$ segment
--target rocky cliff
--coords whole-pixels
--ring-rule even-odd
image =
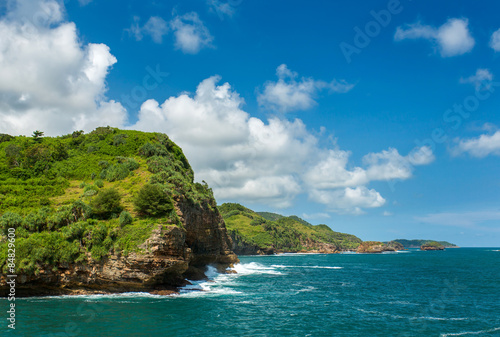
[[[428,251],[445,250],[445,249],[444,245],[440,244],[440,243],[435,241],[431,241],[424,244],[419,248],[424,251]]]
[[[177,199],[176,204],[176,211],[182,222],[182,226],[155,224],[151,234],[139,247],[139,252],[131,252],[126,256],[114,250],[100,261],[96,261],[87,253],[85,261],[78,263],[62,263],[55,266],[42,266],[36,274],[18,273],[16,281],[16,297],[67,294],[108,293],[138,291],[166,294],[174,293],[178,287],[188,284],[187,279],[194,280],[204,278],[205,267],[210,264],[215,266],[221,273],[239,260],[231,250],[231,241],[227,234],[224,221],[217,210],[192,204],[185,200]],[[5,275],[1,276],[0,283],[1,296],[7,296],[8,288]]]
[[[392,252],[396,251],[396,249],[381,242],[373,241],[366,241],[361,243],[357,249],[358,254],[359,253],[375,253]]]

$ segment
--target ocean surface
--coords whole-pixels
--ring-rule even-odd
[[[409,251],[374,255],[368,254],[303,255],[295,254],[272,256],[240,256],[241,263],[235,267],[238,274],[217,274],[212,267],[207,273],[211,281],[197,282],[183,290],[181,295],[167,297],[138,293],[68,297],[55,297],[16,299],[16,330],[10,330],[4,317],[0,332],[2,336],[250,336],[439,336],[500,336],[500,251],[496,248],[461,248],[434,252]],[[8,302],[2,298],[1,302],[5,318]]]

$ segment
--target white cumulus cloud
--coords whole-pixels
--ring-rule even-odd
[[[394,39],[397,41],[401,41],[407,39],[425,39],[430,41],[437,46],[439,52],[442,57],[450,57],[464,54],[472,50],[475,44],[475,41],[469,30],[467,19],[452,18],[438,28],[428,25],[423,25],[419,22],[398,27],[395,34]]]
[[[337,149],[325,152],[322,156],[323,159],[309,169],[304,175],[304,179],[310,188],[319,189],[332,189],[365,185],[372,181],[387,181],[395,179],[400,179],[402,180],[411,178],[414,166],[430,164],[435,158],[429,147],[419,147],[410,152],[407,156],[401,156],[396,149],[391,148],[378,153],[371,153],[364,156],[363,161],[365,168],[357,167],[348,169],[349,152]]]
[[[107,101],[105,97],[106,87],[105,79],[111,67],[117,60],[110,52],[109,47],[103,44],[92,44],[82,45],[78,38],[74,23],[64,21],[63,9],[57,1],[19,1],[12,12],[0,21],[0,36],[9,38],[0,38],[0,130],[7,133],[28,134],[37,129],[43,130],[47,135],[60,134],[61,130],[90,129],[102,125],[123,125],[127,118],[125,109],[116,101]]]
[[[451,150],[452,154],[457,155],[461,154],[466,153],[473,157],[481,158],[485,157],[489,155],[493,155],[500,156],[500,131],[496,131],[495,133],[491,134],[483,134],[476,138],[462,139],[456,139],[457,146]]]
[[[213,47],[212,43],[214,38],[201,20],[196,12],[191,12],[183,15],[174,17],[170,22],[170,26],[174,33],[175,39],[175,47],[183,52],[187,54],[197,54],[202,48]]]
[[[315,153],[316,139],[308,133],[305,126],[300,120],[290,121],[272,118],[266,122],[250,116],[241,108],[243,101],[237,92],[233,91],[228,83],[217,85],[220,78],[216,76],[204,80],[200,83],[194,96],[183,94],[176,97],[171,97],[161,104],[153,100],[146,101],[141,108],[138,121],[132,128],[144,130],[161,131],[166,133],[183,148],[195,170],[198,179],[204,179],[214,188],[217,198],[245,200],[251,202],[265,202],[282,207],[289,206],[296,195],[301,192],[301,183],[297,173],[301,171],[311,155]]]
[[[263,92],[258,94],[258,99],[259,105],[267,109],[283,112],[287,112],[297,110],[308,110],[316,104],[315,100],[318,93],[323,90],[328,90],[332,92],[343,93],[347,92],[353,88],[354,84],[349,84],[343,80],[335,80],[327,82],[310,78],[304,78],[298,79],[298,73],[291,71],[284,63],[277,68],[276,74],[279,77],[277,82],[268,81],[264,86]]]
[[[376,153],[369,153],[363,157],[364,168],[360,167],[348,168],[350,152],[337,149],[329,150],[324,152],[320,161],[310,167],[303,177],[306,186],[311,199],[317,202],[325,204],[331,211],[349,212],[355,214],[362,214],[362,208],[382,207],[386,200],[375,190],[365,187],[372,181],[406,180],[412,177],[414,166],[430,164],[434,159],[434,155],[429,147],[417,147],[406,156],[401,156],[397,150],[392,148]]]
[[[500,51],[500,29],[497,29],[492,35],[490,39],[490,43],[489,44],[491,48],[497,52]]]
[[[297,119],[293,121],[273,117],[266,121],[251,116],[242,109],[244,102],[228,83],[219,84],[220,77],[214,76],[201,82],[194,95],[184,94],[170,98],[161,104],[154,100],[148,100],[142,105],[136,125],[130,126],[135,129],[165,132],[183,148],[195,171],[198,180],[205,180],[213,187],[216,197],[225,200],[238,200],[242,202],[269,204],[279,207],[290,207],[298,194],[308,193],[311,199],[327,206],[329,210],[359,214],[363,208],[381,207],[385,201],[378,192],[365,186],[374,180],[408,179],[411,175],[413,166],[429,164],[434,158],[429,148],[417,148],[406,156],[402,156],[394,149],[366,155],[364,161],[367,167],[349,169],[349,152],[338,149],[325,149],[318,146],[318,139],[309,132],[303,122]]]
[[[363,208],[375,208],[383,206],[386,201],[380,194],[380,193],[373,189],[369,189],[364,186],[359,186],[354,188],[346,187],[347,188],[330,191],[324,190],[312,190],[310,193],[310,199],[316,202],[326,205],[328,210],[335,212],[344,213],[360,214],[364,213]]]

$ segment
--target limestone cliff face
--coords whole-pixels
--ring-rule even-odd
[[[144,291],[166,293],[186,284],[186,278],[193,279],[204,277],[203,271],[207,264],[215,265],[221,272],[239,260],[231,250],[231,241],[226,232],[225,224],[217,209],[212,209],[207,205],[195,205],[180,198],[175,200],[177,212],[184,228],[169,225],[157,224],[148,239],[139,246],[140,252],[132,252],[125,256],[112,251],[98,263],[89,257],[85,263],[59,265],[57,269],[41,268],[40,273],[36,275],[18,275],[17,279],[16,296],[24,296],[94,293],[104,293],[138,291]],[[3,296],[7,295],[6,277],[2,275],[0,282],[0,290]]]
[[[306,240],[303,244],[303,245],[305,249],[299,252],[318,253],[331,254],[340,252],[340,250],[336,245],[329,243],[320,242],[316,242],[311,240]]]
[[[301,253],[320,253],[329,254],[338,253],[341,251],[336,245],[328,243],[315,241],[310,239],[302,240],[301,243],[303,250],[298,251],[294,250],[277,250],[272,247],[266,248],[261,247],[247,242],[240,236],[234,232],[231,232],[231,237],[233,245],[232,244],[232,249],[236,254],[241,255],[272,255],[276,253],[290,253],[294,252]]]
[[[420,248],[420,250],[425,251],[436,251],[445,250],[445,247],[443,246],[432,246],[422,245]]]
[[[358,253],[380,253],[388,251],[396,251],[396,249],[381,242],[373,241],[365,241],[360,244],[357,250]]]
[[[223,219],[219,212],[215,209],[211,209],[208,205],[195,206],[183,199],[176,199],[176,210],[186,230],[185,244],[192,250],[193,256],[191,260],[191,265],[195,267],[211,264],[229,265],[238,261],[236,256],[231,249],[232,242],[227,233],[226,227]]]

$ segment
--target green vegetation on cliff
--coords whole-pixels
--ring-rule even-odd
[[[98,261],[111,252],[127,255],[131,251],[139,251],[138,246],[150,236],[154,226],[182,226],[174,207],[174,201],[180,199],[209,208],[216,206],[211,189],[205,184],[194,183],[194,173],[181,149],[164,134],[123,130],[107,127],[101,127],[88,134],[78,131],[59,137],[43,137],[41,132],[34,133],[33,137],[14,137],[0,133],[0,226],[3,234],[10,228],[16,228],[16,261],[18,272],[38,273],[41,267],[57,268],[60,263],[84,262],[89,258]],[[0,239],[0,267],[5,272],[7,256],[7,247],[4,234]]]
[[[353,235],[336,232],[325,225],[313,225],[295,216],[286,217],[278,214],[265,212],[255,212],[241,205],[233,203],[226,203],[218,207],[223,216],[228,230],[233,240],[233,250],[238,253],[263,253],[276,251],[289,252],[309,251],[313,250],[324,251],[336,251],[356,249],[362,241]]]

